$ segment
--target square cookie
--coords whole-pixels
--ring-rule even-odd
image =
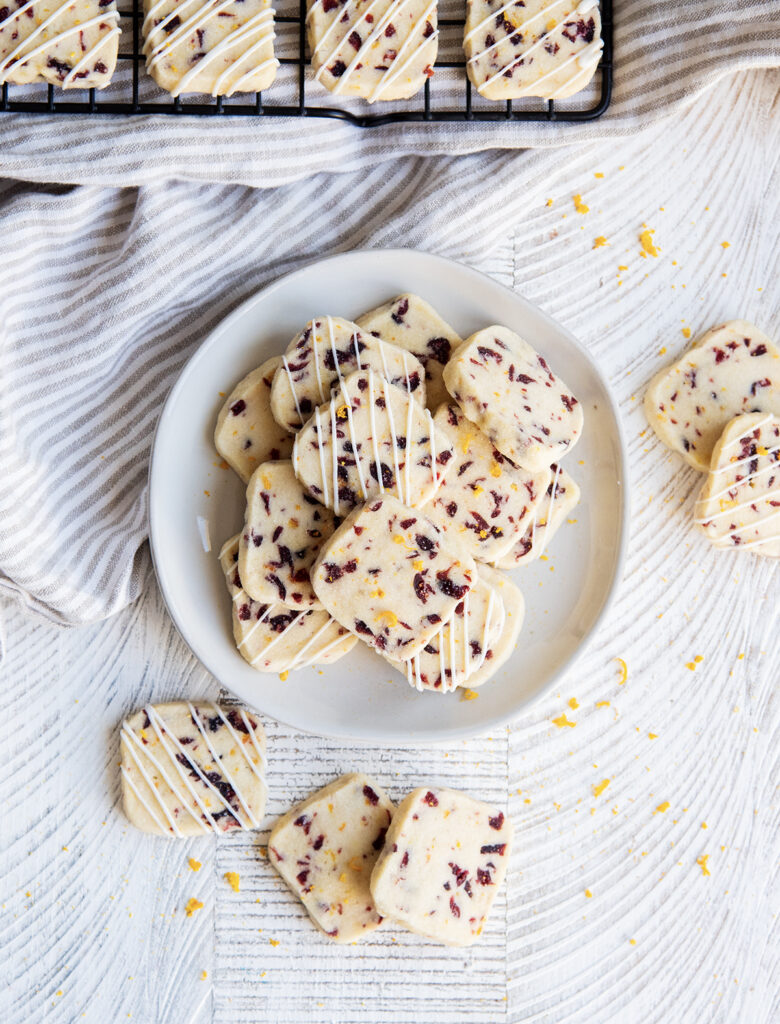
[[[677,361],[657,374],[648,386],[644,404],[648,421],[661,441],[699,471],[708,472],[713,450],[727,424],[736,416],[758,412],[780,415],[780,349],[754,325],[737,319],[712,328],[694,342],[691,348]]]
[[[270,409],[270,396],[273,377],[281,362],[281,357],[276,356],[268,360],[241,380],[234,388],[220,410],[215,431],[214,441],[217,451],[246,484],[257,466],[263,462],[288,459],[291,455],[294,437],[276,422]]]
[[[472,335],[454,354],[444,370],[445,385],[467,418],[479,426],[499,451],[517,465],[531,473],[547,468],[573,448],[581,436],[583,425],[583,408],[566,385],[554,375],[544,358],[525,341],[505,327],[491,326]]]
[[[438,47],[437,0],[310,0],[307,21],[308,37],[316,79],[333,93],[361,97],[369,101],[406,99],[418,92],[432,74]]]
[[[376,908],[383,916],[433,940],[456,946],[466,946],[474,943],[481,933],[495,897],[504,880],[512,841],[512,825],[502,811],[458,791],[440,788],[420,788],[409,794],[397,808],[371,879],[371,890]]]
[[[449,469],[453,451],[447,436],[435,425],[429,411],[419,404],[409,392],[391,384],[382,376],[369,369],[356,372],[338,382],[329,402],[317,408],[296,437],[292,455],[293,470],[312,496],[338,514],[349,512],[358,503],[391,493],[410,506],[423,506],[436,492]]]
[[[480,94],[490,99],[507,100],[533,96],[548,99],[563,99],[581,91],[592,79],[602,54],[601,21],[597,0],[512,0],[503,4],[488,0],[467,0],[467,17],[464,39],[468,76]]]
[[[759,413],[737,417],[728,424],[713,452],[710,470],[695,507],[695,521],[715,547],[742,550],[769,557],[780,558],[780,417]]]
[[[455,348],[462,344],[463,340],[432,306],[415,294],[405,293],[359,317],[356,322],[364,331],[411,352],[424,366],[427,392],[426,405],[434,412],[441,403],[450,400],[443,381],[443,369]]]
[[[268,858],[290,889],[302,902],[312,920],[323,933],[338,943],[354,942],[381,924],[383,918],[375,909],[369,887],[371,874],[392,818],[394,806],[382,789],[364,774],[348,774],[336,780],[295,807],[281,818],[274,827],[269,838]]]
[[[224,709],[207,701],[179,701],[145,707],[128,718],[121,727],[121,765],[123,808],[130,822],[144,832],[179,837],[257,828],[263,818],[267,793],[265,778],[266,763],[264,730],[257,716],[241,708]]]
[[[435,525],[417,510],[409,508],[393,497],[385,497],[358,507],[344,522],[323,547],[311,572],[312,585],[323,605],[341,624],[378,651],[403,661],[418,653],[451,615],[476,581],[476,567],[472,558],[452,545]]]
[[[448,440],[454,452],[452,463],[441,485],[426,509],[426,513],[455,541],[464,547],[476,560],[491,563],[509,551],[530,524],[550,481],[550,470],[545,468],[535,473],[530,473],[514,464],[494,448],[488,437],[453,404],[445,404],[438,409],[434,418],[434,424]]]
[[[214,96],[230,96],[237,92],[257,92],[269,87],[274,80],[279,63],[274,54],[274,11],[269,0],[155,0],[144,0],[143,47],[147,70],[160,87],[175,97],[185,93],[205,93]]]
[[[104,88],[108,85],[116,67],[120,33],[119,16],[114,0],[18,0],[14,3],[0,3],[0,83],[24,84],[41,81],[66,89]]]
[[[309,571],[323,542],[334,531],[334,514],[309,495],[298,480],[289,461],[263,463],[253,474],[248,485],[244,528],[240,537],[238,567],[244,590],[256,601],[263,604],[280,603],[296,609],[321,608],[312,588]]]

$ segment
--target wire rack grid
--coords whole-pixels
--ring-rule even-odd
[[[564,103],[541,99],[489,101],[479,96],[466,75],[466,64],[461,45],[465,20],[462,0],[442,1],[439,20],[440,48],[433,79],[427,79],[421,93],[411,101],[383,104],[381,112],[354,98],[336,106],[337,99],[313,81],[306,43],[306,0],[291,0],[292,6],[276,13],[277,53],[280,64],[278,79],[268,91],[225,98],[198,95],[173,98],[158,88],[146,73],[142,44],[143,0],[132,0],[132,7],[123,10],[120,0],[120,22],[122,27],[117,70],[108,89],[60,90],[51,85],[17,86],[3,84],[0,93],[0,113],[24,113],[58,115],[170,115],[276,117],[308,117],[338,119],[363,128],[395,123],[522,122],[579,123],[598,119],[610,105],[613,77],[613,39],[612,0],[600,0],[604,50],[591,89]]]

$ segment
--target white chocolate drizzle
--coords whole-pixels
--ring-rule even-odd
[[[759,452],[732,460],[710,471],[711,477],[716,478],[726,472],[739,469],[743,465],[755,462],[757,468],[718,491],[696,501],[696,509],[711,502],[721,499],[726,495],[738,496],[740,490],[754,486],[759,478],[768,473],[775,472],[780,476],[780,459],[771,460],[771,456],[780,453],[780,444]],[[780,497],[780,487],[738,502],[729,503],[728,507],[708,516],[694,515],[694,523],[704,526],[734,515],[744,508],[752,508],[757,517],[750,522],[733,526],[723,536],[710,538],[717,546],[729,546],[728,541],[747,531],[756,531],[780,516],[780,509],[768,510],[763,515],[760,508],[762,504]],[[759,446],[761,429],[776,418],[769,414],[723,446],[722,453],[753,435]],[[746,542],[733,545],[741,550],[765,545],[780,538],[780,531]],[[766,465],[760,465],[763,459],[770,459]]]
[[[385,29],[391,20],[399,16],[411,0],[393,0],[374,24],[374,10],[387,0],[373,0],[354,21],[342,22],[351,5],[349,0],[346,5],[337,9],[332,20],[315,47],[313,55],[320,63],[314,77],[318,82],[330,64],[340,53],[350,34],[357,31],[364,25],[374,25],[331,90],[336,94],[341,93],[354,72],[367,60],[371,49],[382,39]],[[370,103],[376,101],[390,84],[397,79],[420,54],[425,47],[438,41],[438,29],[425,38],[422,34],[422,28],[437,8],[437,0],[431,0],[421,16],[410,26],[407,35],[396,54],[391,66],[382,76],[367,98]],[[320,52],[342,23],[346,25],[344,32],[324,58],[320,56]],[[321,5],[322,0],[317,0],[308,12],[307,22]]]
[[[239,43],[247,42],[257,35],[253,43],[231,58],[228,67],[216,78],[211,95],[216,96],[222,94],[230,96],[250,78],[270,66],[280,66],[276,57],[271,57],[252,67],[238,78],[227,91],[223,92],[226,79],[256,50],[269,43],[272,47],[275,36],[274,25],[275,9],[264,8],[225,36],[179,78],[171,94],[175,97],[186,91],[195,78],[213,61],[226,57],[226,52]],[[149,10],[143,22],[143,31],[146,38],[143,51],[147,59],[147,68],[150,72],[164,58],[171,55],[177,46],[207,26],[210,21],[235,4],[236,0],[182,0],[156,25],[153,19],[170,0],[158,0]],[[182,11],[194,3],[198,5],[194,13],[187,17],[169,34],[165,34],[166,27],[176,17],[183,18]],[[164,36],[155,46],[151,46],[151,37],[159,30]]]
[[[570,88],[578,79],[588,74],[592,66],[600,59],[603,48],[603,40],[599,39],[591,42],[578,52],[574,53],[529,84],[522,96],[531,91],[535,92],[541,82],[558,75],[572,65],[576,65],[561,85],[547,98],[554,99]],[[578,7],[565,17],[552,29],[538,38],[535,43],[516,53],[514,57],[480,85],[480,89],[486,88],[524,61],[538,49],[550,41],[554,34],[563,31],[572,15],[584,15],[597,6],[599,0],[582,0]],[[464,36],[464,45],[496,18],[514,6],[514,0],[510,1],[492,12]],[[513,28],[511,35],[522,33],[528,26],[560,5],[565,0],[555,0]],[[510,33],[475,53],[468,59],[468,64],[474,64],[509,41]]]
[[[126,769],[122,766],[123,777],[134,794],[161,831],[171,831],[179,837],[182,833],[159,790],[159,780],[156,784],[147,770],[144,760],[148,762],[182,807],[204,832],[221,833],[221,829],[178,758],[180,756],[197,778],[221,806],[229,812],[242,828],[255,827],[259,824],[248,802],[227,766],[225,758],[220,758],[215,751],[204,729],[193,703],[187,702],[189,713],[206,745],[217,769],[230,785],[246,814],[249,824],[210,781],[199,764],[173,734],[153,705],[143,708],[160,747],[160,754],[164,754],[175,773],[175,778],[170,777],[163,764],[139,738],[126,722],[122,725],[121,737],[123,744],[149,791],[155,797],[156,805],[149,802],[133,781]],[[257,757],[257,764],[234,729],[217,704],[210,706],[230,734],[251,772],[265,785],[264,772],[267,766],[264,752],[243,709],[237,709]],[[187,793],[201,813],[197,814],[183,790]],[[161,821],[160,810],[168,823],[167,828]]]
[[[70,70],[63,80],[62,87],[67,88],[73,85],[77,73],[105,46],[108,41],[121,33],[119,26],[119,14],[116,9],[106,10],[84,21],[77,21],[57,31],[31,50],[26,48],[52,27],[60,17],[69,13],[73,15],[73,5],[69,2],[63,2],[45,18],[7,54],[0,61],[0,84],[6,81],[6,76],[16,63],[25,63],[44,53],[51,52],[56,45],[72,35],[100,25],[111,25],[110,30],[101,36],[93,46],[88,49]],[[1,28],[29,13],[33,14],[34,5],[41,0],[28,0],[25,4],[10,12],[0,23]],[[85,88],[90,86],[79,83],[79,87]],[[108,84],[107,80],[100,88]]]
[[[394,386],[384,377],[378,377],[370,368],[363,371],[368,381],[369,430],[371,435],[371,453],[367,455],[369,462],[373,459],[379,493],[384,494],[387,489],[382,480],[382,466],[379,445],[381,423],[376,411],[378,398],[383,397],[389,442],[392,448],[395,486],[389,490],[406,504],[413,504],[414,498],[411,473],[414,449],[420,447],[412,439],[415,411],[424,414],[428,428],[427,446],[430,459],[433,493],[437,490],[444,475],[438,472],[435,427],[430,412],[422,409],[414,399],[407,383],[406,404],[406,438],[402,465],[392,404]],[[330,475],[333,491],[332,506],[336,514],[340,513],[341,505],[338,478],[339,458],[344,454],[342,441],[336,436],[339,426],[346,429],[353,456],[361,500],[368,500],[370,483],[363,470],[360,448],[368,439],[359,440],[353,417],[352,399],[348,391],[345,380],[341,377],[338,391],[331,398],[328,409],[331,433],[327,442],[323,435],[319,408],[314,412],[314,422],[319,461],[319,478],[324,504],[331,505],[328,479]],[[298,468],[300,457],[297,437],[293,452],[293,466]],[[346,410],[346,419],[337,417],[337,413]],[[327,445],[330,450],[330,459],[324,452]],[[381,381],[381,396],[378,385]]]
[[[438,642],[440,692],[451,692],[464,683],[484,664],[490,649],[491,638],[500,636],[503,630],[506,616],[504,605],[497,597],[492,585],[489,589],[488,603],[479,637],[480,653],[476,658],[472,657],[469,619],[471,614],[470,591],[463,597],[463,615],[453,614],[451,618],[442,624],[429,643]],[[421,666],[422,652],[403,662],[408,682],[420,693],[426,688]],[[460,665],[457,657],[458,641],[456,636],[458,620],[462,625],[462,634],[460,642],[461,654]],[[494,621],[498,603],[498,619]],[[438,688],[429,684],[428,688]]]

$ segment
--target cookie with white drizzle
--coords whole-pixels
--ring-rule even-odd
[[[261,604],[252,600],[242,587],[238,566],[239,534],[225,543],[219,555],[232,603],[232,620],[234,637],[239,653],[256,671],[280,674],[313,665],[324,665],[337,661],[355,646],[358,640],[326,612],[317,610],[299,610],[277,603]]]
[[[528,97],[563,99],[583,90],[592,79],[602,54],[601,21],[597,0],[508,0],[467,0],[467,16],[464,39],[468,76],[481,95],[489,99],[506,100]]]
[[[510,570],[529,563],[540,557],[558,530],[579,502],[581,493],[579,487],[570,475],[560,465],[552,464],[552,477],[544,495],[532,512],[531,520],[524,533],[511,548],[493,563],[497,568]]]
[[[496,450],[486,435],[453,404],[443,404],[434,415],[434,424],[448,437],[453,449],[453,463],[435,495],[426,508],[426,513],[449,535],[464,547],[476,560],[491,563],[511,549],[529,524],[551,479],[550,469],[545,468],[533,474],[521,469]]]
[[[275,421],[270,409],[270,396],[273,377],[282,359],[277,356],[267,360],[238,383],[224,403],[218,416],[214,439],[216,450],[246,484],[255,470],[261,462],[288,459],[292,451],[293,437]]]
[[[471,672],[466,684],[469,689],[474,689],[491,680],[507,661],[515,650],[524,621],[525,611],[525,603],[521,591],[507,576],[491,567],[480,564],[477,569],[481,579],[492,587],[502,602],[505,614],[503,631],[490,647],[482,664]]]
[[[13,8],[8,4],[0,3],[0,83],[24,84],[42,81],[67,89],[104,88],[109,84],[116,66],[120,33],[119,18],[115,0],[37,0],[18,0]]]
[[[311,572],[312,584],[324,607],[344,626],[379,652],[401,660],[411,657],[423,648],[449,617],[474,584],[477,571],[473,559],[451,543],[437,527],[418,510],[408,507],[392,496],[384,495],[355,509],[323,546]]]
[[[432,75],[438,49],[437,0],[308,0],[307,31],[316,80],[335,94],[364,97],[369,102],[406,99],[418,92]]]
[[[264,815],[267,794],[265,733],[257,716],[239,707],[226,709],[206,701],[179,701],[147,706],[129,717],[121,727],[121,773],[124,812],[132,824],[143,831],[160,835],[180,837],[258,828]]]
[[[372,870],[382,848],[395,806],[376,782],[362,774],[348,774],[334,781],[291,809],[275,825],[268,840],[268,858],[294,894],[300,899],[313,922],[324,934],[337,943],[353,942],[376,929],[383,920],[374,907],[369,887]]]
[[[471,589],[457,605],[454,613],[439,629],[420,652],[404,662],[386,659],[391,664],[405,675],[409,684],[419,691],[428,690],[441,693],[453,692],[457,687],[472,686],[471,680],[481,674],[481,682],[489,677],[480,673],[484,666],[491,666],[495,651],[509,630],[514,634],[513,646],[522,621],[522,596],[513,584],[488,567],[477,565],[475,582]],[[509,622],[504,599],[505,595],[509,600],[515,619]],[[518,600],[521,613],[517,617]],[[517,593],[510,595],[510,589]]]
[[[393,494],[409,506],[423,506],[436,492],[449,469],[453,453],[448,437],[436,426],[430,413],[407,392],[371,370],[360,370],[339,381],[330,401],[317,409],[296,437],[292,455],[293,468],[299,479],[316,499],[339,514],[344,514],[361,502],[386,494]]]
[[[445,385],[467,418],[480,428],[499,451],[517,465],[532,473],[547,468],[572,449],[581,436],[583,425],[583,408],[565,383],[553,373],[546,361],[532,346],[506,327],[492,326],[475,333],[455,352],[444,370]]]
[[[739,415],[756,412],[780,414],[780,349],[754,325],[742,320],[734,320],[713,328],[697,339],[683,356],[654,377],[647,389],[644,405],[647,418],[660,440],[698,470],[709,471],[713,449],[729,421]]]
[[[279,62],[274,55],[274,11],[269,0],[144,0],[143,45],[147,71],[160,87],[175,97],[185,93],[205,93],[215,96],[230,96],[237,92],[259,92],[269,87],[275,78]]]
[[[336,317],[325,316],[310,321],[301,333],[290,342],[272,384],[271,407],[277,422],[293,433],[309,419],[317,406],[329,401],[331,390],[345,377],[359,369],[369,369],[412,394],[423,406],[425,402],[425,373],[421,363],[408,352],[365,333],[352,322]]]
[[[335,524],[334,514],[311,497],[296,478],[291,461],[264,462],[253,474],[247,487],[247,501],[244,526],[239,543],[239,574],[247,594],[261,604],[281,603],[295,609],[321,608],[310,582],[309,571],[323,542],[332,534]]]
[[[694,520],[715,547],[739,550],[776,558],[780,558],[780,416],[758,413],[736,417],[726,427],[713,451],[709,473],[695,506]]]
[[[382,851],[372,873],[370,887],[376,909],[387,918],[431,939],[450,945],[465,946],[473,944],[481,933],[495,897],[503,883],[509,861],[513,834],[512,823],[499,808],[450,789],[422,787],[411,792],[396,809]]]
[[[405,349],[413,354],[424,367],[427,393],[426,404],[433,411],[449,397],[443,382],[443,370],[453,350],[462,344],[463,340],[446,321],[425,300],[411,293],[405,293],[359,317],[356,322],[361,329],[385,341]]]

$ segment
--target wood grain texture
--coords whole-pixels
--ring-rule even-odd
[[[777,75],[754,74],[723,83],[681,119],[654,127],[637,139],[563,154],[553,173],[530,161],[524,214],[489,248],[471,249],[453,233],[441,245],[512,285],[575,332],[604,367],[619,400],[632,468],[632,537],[621,595],[594,643],[556,691],[533,707],[507,732],[445,748],[382,750],[300,735],[269,721],[270,798],[264,828],[259,833],[180,841],[143,836],[126,823],[119,808],[117,723],[146,700],[219,695],[216,685],[176,635],[151,578],[139,603],[100,626],[66,631],[5,603],[7,639],[0,740],[6,782],[0,843],[3,861],[2,940],[10,985],[0,990],[0,1019],[16,1024],[31,1021],[164,1024],[497,1024],[500,1020],[539,1024],[769,1023],[777,1019],[778,771],[780,652],[780,570],[771,560],[712,550],[690,523],[700,477],[658,443],[644,420],[640,401],[647,378],[686,347],[683,326],[695,333],[727,317],[743,316],[780,338]],[[366,769],[398,799],[418,782],[446,783],[508,805],[518,834],[508,881],[482,943],[469,950],[444,949],[396,929],[381,930],[359,945],[335,948],[320,937],[261,853],[270,823],[289,805],[342,771]],[[638,237],[646,223],[661,255],[641,258]],[[194,895],[205,907],[187,919],[183,906]],[[239,895],[223,879],[229,869],[241,874]],[[557,728],[551,720],[565,711],[574,728]],[[625,658],[629,676],[622,686],[615,657]],[[574,212],[575,192],[591,208],[587,215]],[[189,856],[203,863],[197,874],[186,866]],[[550,549],[550,570],[565,572]],[[610,244],[593,250],[597,235]]]

